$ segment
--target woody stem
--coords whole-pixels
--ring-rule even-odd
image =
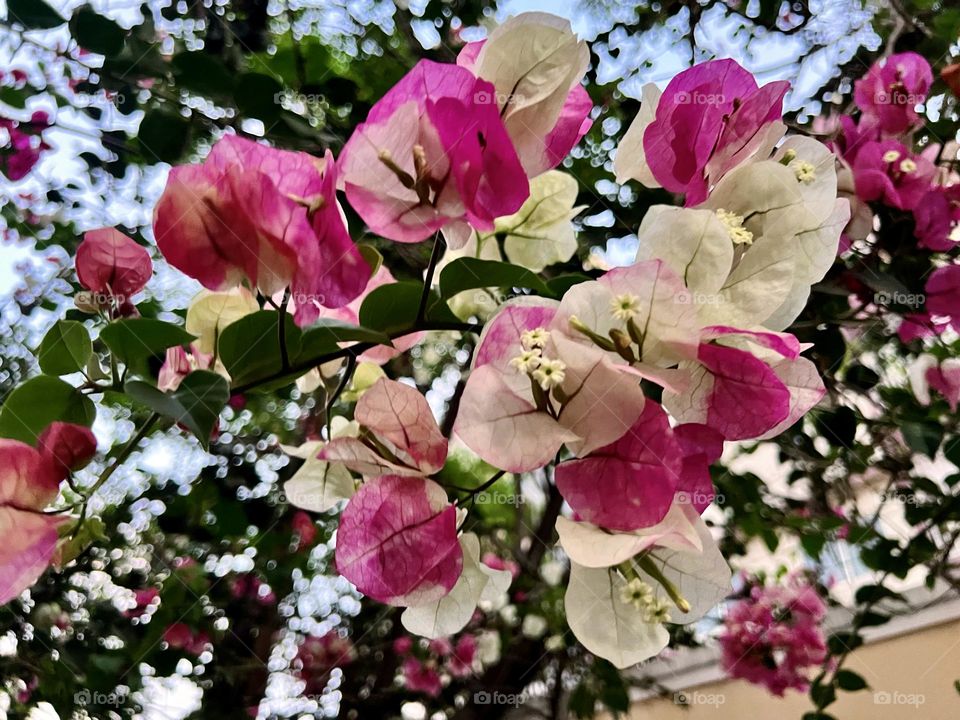
[[[421,296],[416,319],[417,324],[421,323],[425,318],[427,309],[427,305],[436,267],[440,259],[444,244],[441,231],[438,230],[434,238],[434,243],[426,273],[423,290]]]

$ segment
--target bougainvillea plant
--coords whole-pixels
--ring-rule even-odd
[[[887,52],[855,78],[849,108],[803,124],[788,107],[789,81],[762,82],[733,58],[700,58],[622,108],[590,87],[592,51],[564,19],[538,12],[507,17],[480,39],[457,38],[453,55],[411,59],[339,107],[328,97],[314,110],[342,135],[316,146],[277,90],[271,110],[253,100],[274,78],[250,71],[237,81],[186,49],[156,78],[122,67],[143,39],[89,10],[77,11],[68,28],[105,61],[82,82],[120,77],[140,99],[173,90],[232,106],[228,114],[207,113],[209,136],[190,153],[160,142],[155,158],[173,164],[158,183],[144,232],[115,222],[79,233],[35,354],[37,370],[10,387],[0,408],[0,601],[20,608],[8,693],[18,708],[45,701],[61,712],[149,705],[157,674],[186,678],[205,695],[199,717],[311,713],[393,717],[403,697],[468,718],[525,701],[528,686],[542,678],[549,712],[591,715],[597,702],[623,711],[630,669],[672,648],[703,642],[703,619],[727,614],[717,637],[726,671],[777,693],[809,690],[820,720],[840,689],[857,689],[842,664],[883,601],[898,599],[883,581],[925,564],[949,580],[951,548],[925,539],[958,515],[952,480],[911,484],[911,450],[936,458],[960,398],[960,370],[955,355],[960,278],[952,259],[960,222],[956,143],[923,132],[929,95],[939,92],[941,117],[955,112],[956,69],[936,68],[917,52]],[[731,570],[753,539],[776,549],[782,532],[792,532],[815,562],[828,539],[860,545],[864,563],[881,577],[858,592],[855,625],[839,640],[824,633],[829,578],[796,574],[736,580]],[[572,169],[599,131],[608,136],[592,180],[647,199],[620,221],[638,242],[631,257],[613,267],[593,253],[615,237],[582,220],[592,210]],[[856,487],[883,483],[928,494],[920,533],[901,545],[864,518]],[[725,470],[724,458],[765,445],[778,446],[795,479],[809,479],[808,497],[765,502],[763,483]],[[25,120],[1,120],[10,139],[0,169],[12,182],[26,178],[49,150],[50,117],[38,110]],[[44,3],[18,1],[10,20],[25,34],[63,20]],[[72,680],[28,655],[33,638],[60,648]],[[136,496],[117,479],[153,475],[162,455],[168,477]],[[893,344],[904,361],[899,385],[875,371]],[[124,628],[98,637],[91,623],[108,604]],[[167,108],[148,110],[142,126],[190,124]],[[295,76],[315,74],[296,42],[285,46]],[[343,61],[324,51],[327,70],[348,77]],[[170,493],[171,467],[190,475]],[[258,63],[273,57],[242,45]],[[283,694],[313,705],[277,704]],[[40,219],[19,209],[22,225]]]

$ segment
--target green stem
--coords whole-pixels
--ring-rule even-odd
[[[288,291],[285,291],[282,302],[278,310],[278,340],[280,348],[281,360],[281,372],[285,372],[289,370],[290,365],[288,349],[286,343],[286,330],[287,308],[290,296]]]
[[[664,590],[680,611],[687,614],[691,608],[690,604],[682,595],[673,583],[660,570],[657,566],[653,558],[649,556],[645,556],[636,561],[640,569],[662,586]]]
[[[349,384],[354,374],[357,364],[357,355],[349,355],[347,358],[347,364],[342,377],[335,390],[328,400],[325,407],[325,419],[327,430],[327,440],[332,439],[331,432],[332,411],[335,405]]]

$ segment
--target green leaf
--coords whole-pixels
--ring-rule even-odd
[[[854,650],[863,644],[863,639],[859,634],[851,632],[837,632],[828,638],[828,646],[829,650],[832,655],[840,655]]]
[[[930,422],[902,422],[900,427],[904,440],[911,449],[933,459],[943,437],[943,429],[939,424]]]
[[[552,296],[550,289],[537,274],[523,267],[503,262],[466,257],[453,261],[440,272],[440,296],[447,299],[465,290],[492,287],[516,287],[527,288],[546,296]]]
[[[811,698],[818,708],[825,708],[832,704],[836,701],[836,689],[832,684],[824,685],[815,682],[811,687],[810,692]]]
[[[147,111],[141,123],[138,133],[138,139],[141,149],[147,160],[174,163],[184,154],[189,140],[190,124],[183,116],[161,109],[153,109]]]
[[[67,21],[55,10],[43,0],[7,0],[8,21],[18,23],[28,30],[37,29],[49,29],[63,25]]]
[[[218,343],[219,358],[226,368],[236,386],[279,375],[283,369],[279,335],[279,319],[282,314],[275,311],[262,310],[245,316],[227,326],[220,335]],[[300,355],[302,334],[289,313],[283,313],[287,359],[292,364]]]
[[[247,73],[240,76],[237,82],[235,101],[239,110],[243,115],[259,119],[265,122],[274,122],[281,112],[280,98],[283,88],[279,81],[268,75],[259,73]]]
[[[9,106],[16,109],[25,109],[28,94],[25,88],[19,89],[12,86],[0,87],[0,101]]]
[[[869,686],[865,679],[857,673],[851,670],[842,669],[837,672],[836,679],[838,687],[844,691],[853,692],[865,689]]]
[[[60,543],[58,564],[61,568],[75,559],[96,541],[105,542],[109,540],[104,522],[96,516],[86,518],[78,530],[73,522],[61,526],[60,536],[70,535],[67,539]]]
[[[367,295],[359,311],[359,319],[362,326],[387,333],[411,329],[415,323],[424,284],[418,281],[403,281],[377,287]],[[460,323],[459,319],[452,313],[447,304],[431,289],[426,306],[426,319],[430,321]]]
[[[235,78],[218,58],[202,50],[189,52],[177,53],[171,62],[171,67],[176,81],[181,87],[209,97],[232,97],[234,93]]]
[[[827,540],[825,535],[818,533],[816,534],[805,534],[800,537],[801,544],[805,552],[813,559],[818,559]]]
[[[101,331],[100,337],[119,361],[138,370],[142,369],[138,364],[147,358],[159,355],[169,348],[188,344],[197,338],[179,326],[155,319],[141,317],[114,321]]]
[[[890,621],[891,617],[885,614],[869,611],[862,613],[860,621],[860,627],[873,627],[883,625]]]
[[[92,354],[92,344],[86,327],[78,321],[60,320],[46,334],[38,349],[38,359],[41,370],[50,375],[65,375],[80,371],[85,367]]]
[[[62,421],[90,427],[96,415],[94,403],[75,388],[62,380],[48,375],[40,375],[29,380],[12,391],[6,398],[0,410],[0,436],[19,440],[34,445],[38,436],[51,422]]]
[[[81,47],[89,51],[110,57],[115,56],[123,51],[126,32],[112,20],[98,13],[89,5],[83,5],[75,11],[70,21],[70,30],[73,36]]]
[[[567,274],[562,274],[550,279],[546,283],[550,291],[552,297],[560,298],[572,287],[583,282],[590,281],[590,277],[582,273],[571,273]]]
[[[149,383],[137,380],[126,382],[125,389],[127,394],[156,412],[188,428],[197,438],[204,449],[208,449],[210,436],[218,420],[221,411],[229,399],[229,386],[225,378],[214,372],[203,370],[198,370],[190,373],[182,380],[177,390],[171,393],[165,393]]]
[[[882,585],[873,584],[864,586],[858,589],[855,596],[855,601],[858,605],[867,603],[874,604],[882,600],[887,599],[895,600],[903,602],[903,596]]]
[[[303,332],[298,362],[303,362],[327,353],[334,352],[338,349],[341,342],[351,342],[374,343],[392,346],[390,339],[387,335],[379,331],[360,326],[352,325],[333,319],[322,319]]]

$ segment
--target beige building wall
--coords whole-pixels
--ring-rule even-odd
[[[960,720],[960,696],[953,683],[960,679],[960,619],[866,644],[851,655],[845,666],[858,672],[870,685],[869,689],[853,693],[840,692],[838,701],[826,710],[839,720]],[[635,703],[629,715],[630,720],[741,720],[745,718],[784,720],[799,720],[812,709],[808,695],[792,692],[781,700],[744,681],[724,680],[682,690],[690,705],[681,706],[671,698],[659,698]]]

